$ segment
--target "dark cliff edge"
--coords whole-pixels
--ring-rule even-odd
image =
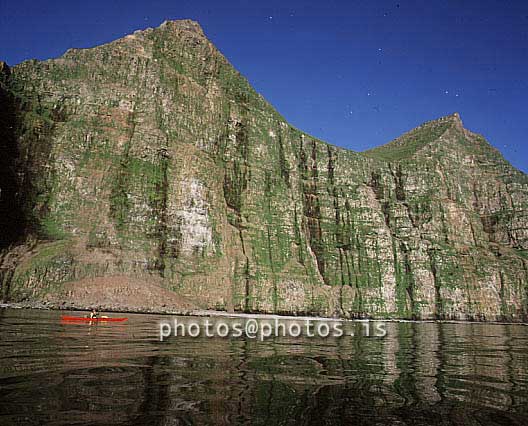
[[[16,131],[17,124],[16,113],[17,108],[15,99],[9,89],[10,77],[10,69],[5,63],[0,61],[0,139],[2,142],[2,153],[0,160],[0,250],[4,250],[18,241],[22,237],[26,226],[18,197],[19,191],[17,179],[17,164],[19,160]]]
[[[17,141],[17,105],[16,100],[10,89],[10,82],[11,70],[5,62],[0,61],[0,141],[2,148],[2,153],[0,157],[0,274],[1,294],[4,299],[8,297],[11,277],[16,266],[16,262],[9,262],[9,252],[18,244],[22,244],[27,225],[20,198],[24,191],[20,186],[20,182],[17,176],[20,172],[20,156]]]
[[[507,321],[528,321],[528,176],[512,167],[482,136],[465,129],[458,113],[423,124],[384,146],[360,154],[329,145],[289,125],[249,84],[207,39],[199,25],[191,21],[170,21],[92,49],[71,49],[58,59],[25,62],[11,68],[0,62],[0,139],[3,149],[0,164],[0,280],[3,301],[47,304],[59,307],[90,307],[119,310],[158,311],[209,309],[231,311],[359,317]]]

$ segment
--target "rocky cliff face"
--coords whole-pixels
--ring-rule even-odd
[[[3,152],[0,164],[1,283],[4,300],[87,301],[96,291],[126,308],[134,297],[142,307],[177,304],[168,293],[196,307],[233,310],[354,316],[520,320],[528,318],[528,177],[510,166],[481,136],[464,129],[458,113],[423,125],[384,146],[364,153],[356,153],[326,144],[289,125],[248,83],[205,37],[198,23],[176,20],[92,49],[71,49],[60,58],[41,62],[27,61],[11,69],[4,64],[0,67],[0,134]]]

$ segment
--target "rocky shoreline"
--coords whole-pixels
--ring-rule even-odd
[[[90,311],[94,308],[101,312],[125,313],[148,314],[175,315],[190,316],[197,315],[195,310],[183,309],[174,309],[174,307],[166,307],[160,306],[151,308],[145,307],[132,307],[105,305],[94,306],[92,305],[84,305],[65,302],[59,303],[55,303],[47,301],[23,301],[25,302],[4,303],[0,303],[0,309],[28,309],[45,310],[68,311]]]
[[[145,308],[114,306],[98,306],[99,311],[105,313],[126,313],[152,315],[165,315],[199,317],[219,317],[242,318],[271,319],[278,318],[285,320],[289,320],[336,321],[369,321],[401,323],[431,323],[468,324],[503,325],[515,325],[528,326],[528,322],[496,321],[486,321],[470,319],[466,320],[446,319],[423,319],[417,320],[411,319],[389,318],[346,318],[313,316],[302,314],[298,315],[290,314],[282,314],[231,312],[215,310],[201,309],[175,309],[172,307],[163,307]],[[56,311],[71,311],[88,312],[92,310],[93,306],[74,304],[65,302],[58,304],[45,301],[23,301],[25,302],[5,303],[0,303],[0,309],[26,309]]]

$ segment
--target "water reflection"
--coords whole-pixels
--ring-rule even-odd
[[[162,344],[158,340],[158,317],[131,315],[127,325],[105,324],[60,324],[59,313],[30,311],[0,311],[0,383],[2,399],[0,406],[0,424],[144,424],[167,425],[193,424],[314,425],[354,424],[367,425],[393,424],[398,425],[481,425],[528,424],[528,328],[523,326],[472,324],[389,323],[387,338],[296,339],[284,338],[263,341],[242,339],[172,338]]]

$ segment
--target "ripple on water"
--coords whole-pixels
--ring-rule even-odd
[[[233,424],[422,424],[426,425],[473,424],[477,425],[528,424],[528,327],[510,325],[410,323],[387,323],[387,338],[346,337],[339,339],[276,338],[263,341],[247,339],[173,338],[159,343],[158,334],[160,317],[151,315],[131,315],[127,324],[60,324],[60,312],[1,310],[0,315],[0,384],[2,395],[0,407],[0,424]]]

